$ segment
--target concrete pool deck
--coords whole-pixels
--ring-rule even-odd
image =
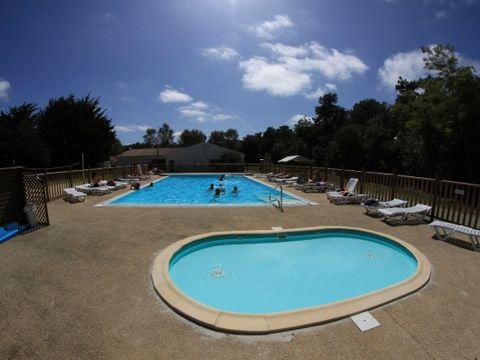
[[[434,231],[425,224],[390,226],[376,218],[364,215],[360,206],[350,205],[336,206],[327,202],[324,194],[299,194],[320,204],[316,206],[287,207],[283,213],[273,207],[251,208],[129,208],[92,206],[116,194],[100,197],[89,196],[84,203],[71,204],[60,200],[49,204],[50,226],[29,234],[18,236],[0,245],[0,359],[172,359],[293,359],[327,358],[346,359],[433,359],[480,358],[480,280],[480,254],[456,245],[433,239]],[[267,230],[274,226],[289,228],[337,225],[357,227],[385,233],[408,242],[426,255],[432,265],[432,277],[427,286],[412,295],[370,311],[382,326],[362,333],[349,318],[323,325],[269,335],[232,335],[206,329],[183,318],[168,307],[154,291],[150,276],[154,259],[162,249],[176,241],[196,234],[216,231]]]

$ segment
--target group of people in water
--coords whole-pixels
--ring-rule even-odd
[[[225,177],[225,175],[221,175],[219,179],[220,184],[219,185],[216,189],[215,186],[212,182],[207,190],[207,191],[212,192],[213,190],[215,198],[216,197],[218,197],[226,193],[226,189],[223,185],[223,181]],[[239,190],[237,186],[235,185],[234,185],[232,190],[231,193],[235,195],[238,194]]]

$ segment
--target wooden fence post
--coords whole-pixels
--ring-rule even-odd
[[[433,189],[432,203],[431,216],[430,214],[432,221],[435,216],[437,211],[438,203],[438,199],[440,184],[440,178],[439,173],[436,173],[435,178]]]
[[[363,166],[360,174],[360,193],[363,194],[364,192],[364,184],[365,174],[365,170]]]
[[[394,170],[391,177],[391,194],[390,198],[393,199],[395,198],[396,185],[397,181],[397,177],[396,170]]]
[[[73,179],[72,166],[69,166],[69,175],[70,187],[73,187]]]
[[[50,202],[50,193],[48,183],[48,175],[46,167],[44,170],[44,184],[46,191],[46,198],[47,202]]]

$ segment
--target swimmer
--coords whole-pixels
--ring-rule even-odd
[[[239,191],[237,186],[234,186],[232,192],[232,193],[237,194]]]
[[[221,192],[219,188],[218,188],[216,189],[215,190],[215,194],[214,195],[215,197],[219,197],[221,194]]]
[[[210,191],[214,190],[214,185],[215,184],[211,183],[208,189],[208,191]]]
[[[149,187],[153,187],[154,185],[154,184],[152,181],[149,185]]]

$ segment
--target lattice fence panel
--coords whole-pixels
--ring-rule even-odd
[[[26,206],[33,206],[34,210],[33,212],[36,225],[31,228],[31,230],[35,230],[36,228],[49,225],[49,219],[47,205],[47,201],[45,191],[44,183],[37,175],[35,171],[28,169],[24,169],[23,176],[23,183],[25,199]]]

